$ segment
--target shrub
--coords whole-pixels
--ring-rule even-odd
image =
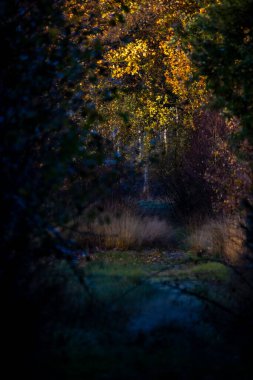
[[[224,219],[212,219],[201,225],[192,223],[188,229],[188,235],[186,239],[187,246],[190,251],[199,255],[206,255],[218,258],[222,258],[232,263],[236,263],[242,260],[244,243],[244,234],[238,220],[230,218]]]
[[[128,249],[137,249],[144,246],[147,247],[157,244],[164,245],[168,243],[170,238],[172,235],[172,229],[167,223],[167,222],[156,217],[142,216],[129,207],[123,206],[116,205],[105,208],[105,210],[101,212],[91,221],[87,216],[82,217],[78,227],[80,244],[84,245],[89,239],[89,243],[99,245],[100,248],[125,250]]]
[[[183,134],[182,141],[172,140],[171,146],[166,153],[160,156],[155,165],[154,176],[156,181],[161,184],[164,194],[174,201],[174,208],[177,218],[183,219],[193,214],[204,217],[208,217],[211,213],[214,215],[235,213],[239,207],[241,200],[245,198],[249,192],[251,184],[251,177],[249,165],[242,158],[249,154],[249,148],[246,142],[240,146],[240,158],[235,155],[229,142],[234,134],[240,129],[239,121],[235,119],[228,121],[217,112],[213,111],[198,112],[194,117],[194,128],[187,130],[187,139]]]

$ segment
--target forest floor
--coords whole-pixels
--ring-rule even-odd
[[[50,342],[51,362],[45,364],[51,367],[52,378],[75,379],[199,379],[237,378],[246,379],[252,378],[250,352],[249,330],[246,324],[241,321],[239,311],[248,294],[250,286],[243,274],[222,263],[195,257],[180,251],[167,252],[154,249],[140,252],[121,252],[113,251],[94,254],[91,261],[81,260],[78,270],[84,280],[83,286],[86,288],[88,308],[82,323],[71,322],[71,304],[68,305],[67,318],[58,320],[54,327],[54,340]],[[73,291],[75,287],[72,282],[71,290],[66,292],[73,302]]]

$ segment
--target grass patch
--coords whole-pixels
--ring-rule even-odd
[[[75,223],[77,225],[78,233],[77,238],[80,245],[85,247],[88,243],[93,246],[97,246],[101,249],[115,249],[119,250],[140,249],[144,247],[167,246],[174,233],[173,229],[166,221],[156,217],[145,216],[139,213],[137,204],[128,205],[115,204],[107,206],[101,211],[91,214],[91,210],[87,210]]]
[[[201,256],[205,256],[213,258],[220,258],[225,260],[228,262],[235,264],[239,263],[243,257],[245,237],[241,227],[239,218],[222,218],[220,219],[211,219],[202,223],[191,222],[186,230],[186,248],[197,255]]]
[[[204,280],[211,281],[218,280],[222,282],[229,281],[231,274],[231,269],[227,266],[219,262],[203,262],[203,259],[197,257],[193,254],[186,255],[178,259],[173,256],[171,257],[169,253],[154,251],[140,252],[128,251],[122,252],[108,251],[110,252],[96,254],[93,261],[85,265],[85,274],[89,276],[99,277],[100,276],[107,276],[111,278],[126,278],[130,281],[132,279],[144,279],[149,276],[153,275],[157,272],[161,271],[160,276],[171,278],[177,277],[186,279],[190,277],[198,277]]]
[[[199,277],[204,280],[209,280],[213,281],[214,280],[222,282],[227,282],[230,280],[231,274],[231,270],[223,264],[214,262],[209,262],[205,263],[199,264],[189,269],[189,272],[194,275]]]
[[[207,295],[212,293],[216,297],[217,291],[221,296],[221,301],[228,291],[228,287],[232,280],[232,274],[231,269],[222,263],[214,262],[203,262],[203,260],[185,256],[185,259],[176,260],[171,258],[169,254],[154,252],[141,253],[130,251],[132,252],[112,252],[97,254],[94,261],[88,263],[85,267],[85,273],[86,281],[91,289],[94,297],[98,300],[109,305],[112,303],[119,305],[125,304],[125,309],[131,310],[151,299],[157,291],[159,294],[159,286],[168,283],[178,281],[182,283],[190,283],[194,290],[197,286],[197,291],[204,291]]]

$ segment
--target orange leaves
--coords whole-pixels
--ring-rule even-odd
[[[123,106],[124,102],[129,102],[131,116],[131,126],[132,130],[141,128],[144,132],[151,131],[162,131],[178,124],[193,128],[193,113],[202,106],[206,99],[205,78],[194,80],[194,69],[190,59],[183,49],[181,39],[176,33],[177,29],[183,30],[192,17],[200,12],[200,7],[195,0],[157,0],[156,2],[148,0],[125,0],[124,4],[128,7],[128,12],[124,13],[125,23],[116,25],[112,28],[103,32],[102,39],[105,45],[103,61],[106,69],[110,69],[113,83],[129,90],[121,96],[125,99],[115,99],[115,104],[106,107],[115,107],[108,117],[108,129],[118,128],[119,123],[115,113],[115,108]],[[114,0],[98,0],[100,7],[103,22],[119,11],[121,3]]]
[[[130,3],[136,3],[137,8],[132,7],[136,13],[136,18],[146,25],[152,20],[153,24],[147,28],[151,32],[147,35],[141,35],[141,29],[137,38],[133,35],[133,40],[127,44],[110,51],[106,57],[111,67],[113,77],[118,78],[123,78],[127,75],[135,76],[145,81],[145,85],[150,89],[152,88],[151,80],[157,75],[161,75],[160,80],[161,83],[165,81],[165,85],[177,98],[179,103],[188,102],[188,113],[197,108],[205,102],[206,93],[204,77],[198,80],[193,80],[194,70],[190,59],[182,48],[180,38],[176,36],[174,30],[178,25],[185,26],[189,19],[199,12],[203,12],[203,9],[196,5],[196,1],[190,0],[186,0],[170,1],[160,0],[155,3],[151,3],[143,1]],[[143,8],[145,3],[146,9]],[[139,14],[142,10],[143,14]],[[160,67],[159,74],[157,72]]]
[[[179,44],[171,44],[167,42],[159,44],[166,56],[164,61],[168,68],[165,72],[166,81],[172,88],[175,95],[179,96],[182,100],[187,98],[187,90],[186,83],[190,78],[192,71],[190,61],[186,55],[181,48]]]

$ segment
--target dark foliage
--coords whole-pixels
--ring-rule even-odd
[[[31,236],[37,228],[42,235],[49,223],[58,223],[63,220],[64,212],[57,213],[57,199],[62,199],[64,191],[80,177],[86,178],[87,171],[98,162],[102,163],[103,141],[96,136],[92,136],[93,149],[88,149],[86,141],[90,126],[97,117],[95,110],[84,101],[85,93],[79,86],[80,80],[94,70],[94,57],[100,53],[97,48],[92,49],[87,42],[87,35],[94,33],[90,24],[77,26],[76,32],[80,32],[80,38],[77,42],[73,35],[72,26],[64,12],[64,0],[30,2],[13,0],[4,2],[1,7],[1,25],[2,45],[4,53],[1,63],[1,118],[1,178],[3,179],[1,189],[1,233],[3,246],[27,247]],[[76,117],[81,111],[83,115],[82,124]],[[88,194],[83,193],[83,199]],[[80,203],[80,191],[78,200]]]
[[[64,0],[40,0],[36,2],[23,0],[9,0],[0,3],[0,25],[3,56],[0,63],[1,76],[0,81],[1,102],[0,109],[0,161],[1,188],[0,193],[1,215],[1,228],[0,276],[2,319],[1,328],[2,348],[5,353],[3,360],[6,364],[13,356],[17,359],[16,363],[21,372],[27,367],[29,357],[39,343],[37,337],[40,327],[42,309],[47,302],[48,292],[52,292],[53,297],[58,294],[58,289],[42,288],[36,301],[22,284],[31,282],[33,276],[28,268],[38,265],[38,257],[51,254],[53,250],[57,253],[51,240],[56,236],[48,234],[54,227],[62,224],[83,206],[91,196],[91,188],[102,188],[100,176],[94,174],[102,164],[108,144],[99,136],[90,133],[91,126],[98,116],[94,108],[85,98],[86,92],[79,86],[83,77],[89,78],[96,68],[95,61],[101,53],[99,44],[92,46],[87,42],[88,36],[95,34],[91,19],[74,26],[66,16]],[[111,183],[109,174],[104,182]],[[80,39],[74,38],[78,31]]]
[[[216,106],[225,108],[230,114],[235,115],[241,119],[242,129],[241,137],[248,140],[252,147],[253,135],[252,129],[253,117],[253,110],[252,106],[253,98],[253,77],[252,72],[253,55],[252,51],[253,47],[253,0],[225,0],[220,4],[210,6],[206,14],[202,15],[194,22],[189,31],[189,36],[194,49],[193,51],[192,58],[200,74],[207,76],[207,82],[214,95],[214,101]],[[253,249],[251,241],[253,233],[252,216],[252,207],[247,207],[248,211],[248,225],[246,225],[249,249]]]

